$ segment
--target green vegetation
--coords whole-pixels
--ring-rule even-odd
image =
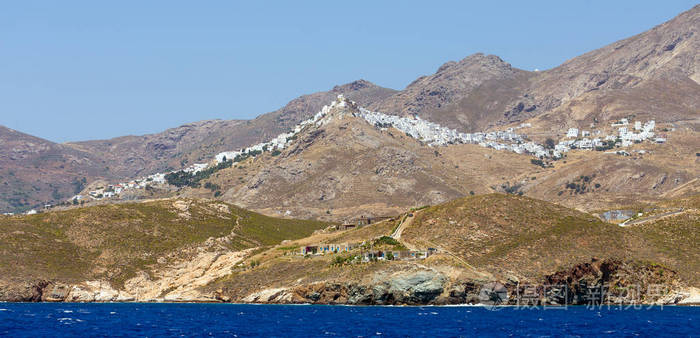
[[[552,167],[552,164],[544,161],[540,159],[532,159],[530,160],[531,164],[542,167],[543,168],[547,168]]]
[[[556,144],[554,140],[551,138],[547,138],[545,141],[545,148],[550,149],[554,149]]]
[[[564,187],[569,190],[570,194],[584,194],[587,192],[591,192],[595,190],[590,186],[592,185],[596,190],[602,186],[598,183],[592,184],[593,179],[597,176],[594,173],[590,176],[586,175],[582,175],[577,178],[572,182],[567,182]]]
[[[217,165],[200,171],[194,174],[182,170],[175,172],[169,173],[165,175],[165,179],[169,185],[173,185],[177,187],[189,186],[190,187],[195,187],[195,188],[200,186],[200,181],[208,178],[214,173],[220,170],[232,167],[233,162],[228,160],[217,164]],[[213,190],[218,190],[216,189],[210,189]]]
[[[77,178],[71,183],[73,186],[73,193],[76,194],[80,193],[84,188],[87,183],[87,179],[85,177],[81,177],[83,178],[79,180]]]
[[[350,264],[358,257],[355,255],[335,255],[332,260],[331,265],[332,266],[341,266],[345,265]]]
[[[206,182],[203,187],[212,191],[215,191],[220,190],[221,187],[218,185],[210,182]]]
[[[609,150],[614,148],[615,146],[616,141],[614,140],[606,140],[608,141],[603,141],[603,146],[599,146],[595,147],[595,150],[598,151],[604,151]]]
[[[522,188],[522,184],[518,183],[514,183],[512,186],[509,182],[507,182],[501,185],[501,189],[506,193],[511,194],[516,194],[520,195],[524,194],[519,190]]]
[[[400,242],[389,236],[382,236],[373,241],[369,244],[364,245],[368,249],[372,247],[377,248],[385,246],[390,246],[392,250],[407,250],[407,248],[402,244]]]

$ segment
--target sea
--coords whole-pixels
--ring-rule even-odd
[[[700,307],[678,307],[674,306],[633,308],[572,306],[527,308],[509,307],[492,308],[475,306],[430,306],[426,307],[287,305],[187,304],[137,303],[0,303],[0,336],[18,337],[109,336],[136,336],[159,337],[189,336],[278,337],[434,337],[517,336],[554,337],[565,336],[577,337],[600,336],[620,337],[639,336],[669,336],[692,337],[700,335]]]

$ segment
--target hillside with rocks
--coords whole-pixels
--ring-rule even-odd
[[[294,217],[336,220],[363,215],[382,216],[395,214],[410,207],[435,204],[469,194],[493,191],[488,185],[498,183],[501,175],[525,174],[533,168],[529,157],[504,151],[492,153],[477,144],[466,144],[446,146],[431,146],[424,140],[392,127],[380,128],[363,117],[361,107],[346,99],[340,97],[327,109],[327,113],[316,122],[307,125],[277,154],[265,152],[258,156],[236,163],[231,167],[217,172],[204,182],[221,188],[221,199],[271,215],[290,215]],[[211,197],[211,191],[204,188],[187,188],[180,192],[184,196]],[[486,156],[490,157],[488,166],[471,160],[484,162]]]
[[[697,299],[697,279],[694,260],[700,248],[693,242],[685,242],[682,238],[694,238],[697,227],[698,209],[690,209],[681,217],[696,220],[684,223],[682,230],[669,237],[667,222],[652,222],[641,228],[622,228],[587,214],[542,201],[509,195],[491,194],[460,199],[432,207],[408,212],[392,220],[339,233],[328,232],[292,242],[252,257],[261,261],[259,266],[206,287],[221,300],[266,303],[375,304],[484,304],[483,291],[495,283],[500,283],[507,292],[502,304],[563,304],[587,304],[586,293],[592,288],[605,288],[605,302],[628,304],[632,299],[645,303],[663,302],[682,303]],[[333,243],[356,240],[373,236],[372,245],[361,246],[358,251],[319,255],[303,258],[285,251],[318,243]],[[400,253],[408,248],[418,252],[432,247],[435,253],[423,259],[383,259],[360,263],[347,258],[362,254],[362,250]],[[637,296],[624,291],[637,286],[644,291],[655,285],[663,285],[663,291],[654,295],[645,291]],[[672,243],[684,247],[678,252],[670,252],[665,249]],[[387,240],[389,233],[395,240]],[[530,297],[519,297],[530,292]]]
[[[408,208],[436,204],[471,194],[503,192],[540,198],[583,210],[609,209],[637,203],[652,203],[668,198],[697,194],[699,189],[695,131],[676,129],[669,143],[637,142],[611,152],[581,149],[566,150],[559,158],[538,157],[550,150],[521,138],[520,131],[464,134],[418,119],[402,119],[369,111],[340,96],[318,114],[295,129],[298,133],[282,135],[272,143],[260,144],[241,152],[223,153],[236,161],[224,169],[215,171],[198,183],[185,185],[176,193],[182,196],[217,198],[270,215],[339,220],[362,216],[382,216],[394,214]]]
[[[4,301],[58,300],[91,301],[97,300],[150,301],[161,298],[192,300],[204,300],[193,290],[231,273],[231,267],[241,261],[251,249],[277,244],[283,241],[307,236],[328,225],[315,221],[274,219],[216,201],[177,199],[166,199],[155,201],[96,206],[25,216],[0,216],[2,231],[0,235],[0,299]],[[50,284],[57,287],[53,290],[41,290]]]
[[[698,219],[697,198],[674,200],[671,205],[685,205],[684,213],[628,227],[606,223],[588,214],[539,200],[503,194],[490,194],[459,199],[430,207],[411,210],[371,224],[342,228],[337,224],[265,217],[218,201],[174,199],[79,208],[27,216],[0,216],[3,231],[0,241],[4,270],[0,278],[0,301],[96,302],[119,301],[207,301],[255,303],[379,304],[392,305],[489,304],[482,293],[496,283],[508,291],[499,304],[522,304],[522,292],[532,292],[528,304],[587,304],[586,294],[593,288],[605,288],[603,303],[683,304],[697,302],[697,248]],[[623,291],[639,286],[645,293],[634,296]]]
[[[409,115],[416,114],[430,121],[463,131],[481,131],[494,124],[510,102],[526,88],[528,81],[534,74],[515,68],[497,56],[477,53],[457,62],[451,61],[442,65],[435,74],[418,78],[401,91],[381,101],[370,105],[369,109],[397,115]]]

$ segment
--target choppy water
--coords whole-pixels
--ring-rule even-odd
[[[16,337],[29,336],[152,336],[277,336],[284,337],[307,336],[517,336],[670,336],[696,336],[700,334],[700,307],[658,307],[638,309],[598,308],[592,309],[583,307],[524,309],[504,308],[494,311],[481,307],[377,307],[198,304],[36,304],[0,303],[0,335]]]

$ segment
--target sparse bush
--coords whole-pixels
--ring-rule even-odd
[[[165,179],[168,184],[178,187],[188,186],[193,187],[198,187],[200,186],[199,182],[210,177],[214,173],[220,170],[232,167],[232,161],[225,161],[214,166],[200,171],[195,174],[190,173],[182,170],[175,172],[169,173],[165,175]],[[217,190],[213,189],[209,188],[212,190]]]
[[[210,182],[206,182],[204,186],[204,188],[208,189],[212,191],[215,191],[220,190],[220,186],[216,184]]]
[[[554,140],[551,138],[547,138],[545,141],[545,147],[548,149],[554,149],[556,144]]]
[[[546,168],[547,166],[547,165],[543,160],[539,159],[530,159],[531,163],[534,165],[541,166],[539,167]]]
[[[512,185],[511,186],[509,182],[506,183],[501,185],[501,187],[503,190],[505,192],[509,194],[518,194],[519,191],[522,186],[522,185],[517,183]]]
[[[331,263],[331,266],[342,266],[347,264],[351,264],[354,259],[355,261],[356,256],[354,255],[344,256],[338,255],[333,258],[333,259]]]

